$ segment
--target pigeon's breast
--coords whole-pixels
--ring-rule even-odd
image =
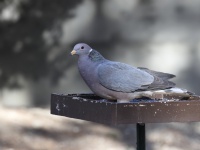
[[[80,74],[81,75],[83,79],[92,91],[96,90],[94,88],[97,86],[98,82],[97,73],[97,69],[99,64],[97,63],[92,62],[89,58],[88,60],[87,57],[81,57],[83,58],[79,58],[78,63],[78,67]]]

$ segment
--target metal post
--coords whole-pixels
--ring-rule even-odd
[[[137,150],[145,150],[146,149],[145,136],[145,124],[143,123],[138,123],[136,124],[137,134]]]

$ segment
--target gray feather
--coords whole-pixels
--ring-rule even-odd
[[[133,67],[123,63],[107,61],[107,62],[101,64],[98,68],[98,77],[100,84],[107,88],[115,91],[128,92],[133,92],[141,89],[145,89],[147,88],[142,86],[147,85],[149,85],[153,83],[154,79],[154,77],[148,73]]]
[[[161,72],[154,71],[150,70],[147,68],[138,67],[138,69],[140,69],[151,74],[153,77],[154,75],[154,82],[150,85],[148,85],[147,89],[150,90],[166,89],[170,88],[175,87],[176,84],[170,81],[167,80],[175,77],[175,75]]]
[[[167,73],[160,72],[156,71],[150,70],[147,68],[139,67],[137,68],[145,71],[149,73],[154,76],[156,76],[163,79],[164,80],[166,80],[176,77],[175,75]]]

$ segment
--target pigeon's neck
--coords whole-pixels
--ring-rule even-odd
[[[89,59],[94,62],[104,61],[105,59],[100,53],[95,50],[92,50],[89,54]]]

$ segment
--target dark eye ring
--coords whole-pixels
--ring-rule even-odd
[[[84,46],[81,46],[81,49],[84,49]]]

